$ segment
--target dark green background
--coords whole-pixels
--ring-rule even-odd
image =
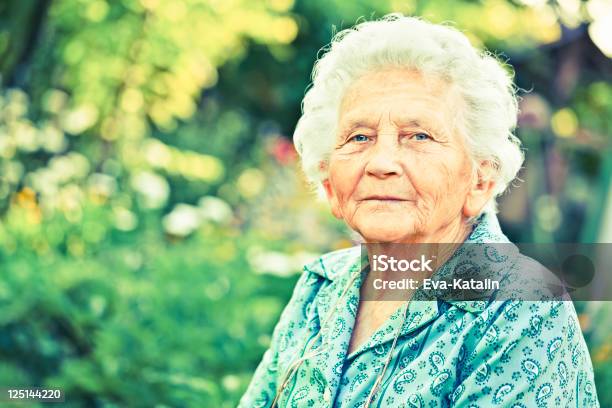
[[[393,10],[423,16],[435,22],[452,21],[478,46],[486,46],[514,67],[522,98],[519,136],[526,147],[527,161],[515,188],[501,199],[500,219],[507,234],[516,242],[596,242],[609,236],[602,221],[611,211],[607,200],[612,170],[610,149],[612,108],[611,65],[596,34],[599,1],[531,2],[528,7],[518,1],[340,1],[98,0],[4,0],[0,9],[0,385],[62,387],[69,406],[235,406],[270,339],[271,330],[290,294],[301,264],[318,254],[352,244],[348,233],[311,194],[302,177],[290,139],[314,60],[333,34],[363,18],[379,17]],[[612,406],[609,394],[612,379],[609,305],[593,302],[576,305],[591,352],[602,406]]]

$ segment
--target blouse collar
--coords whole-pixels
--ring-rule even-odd
[[[361,246],[358,245],[350,248],[334,251],[323,255],[314,261],[304,266],[304,270],[315,274],[327,280],[334,281],[341,277],[360,272],[361,258]],[[510,241],[502,231],[496,214],[492,212],[485,212],[478,217],[469,236],[464,243],[471,244],[475,243],[490,244],[511,243]],[[475,301],[453,300],[448,302],[471,313],[478,313],[483,311],[487,307],[487,302],[480,300]],[[458,259],[458,257],[452,257],[443,268],[447,270],[452,269],[454,259]],[[514,245],[508,247],[514,252]],[[483,245],[481,249],[484,250],[487,245]],[[456,251],[462,251],[463,246]]]

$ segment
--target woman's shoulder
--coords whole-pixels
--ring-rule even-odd
[[[497,326],[508,332],[508,337],[519,337],[523,335],[534,337],[549,334],[560,334],[560,329],[571,338],[579,327],[579,322],[575,308],[571,300],[552,299],[540,300],[507,299],[509,300],[496,300],[489,303],[483,309],[478,318],[484,326]],[[521,330],[517,333],[518,327],[527,331]]]
[[[513,361],[516,368],[523,369],[534,361],[541,370],[548,365],[554,365],[556,370],[560,362],[570,368],[592,372],[592,367],[575,308],[571,301],[561,300],[531,301],[521,300],[494,301],[479,315],[472,349],[475,364],[480,357],[497,355],[501,363]]]
[[[310,306],[320,293],[329,291],[327,288],[331,286],[335,281],[339,281],[348,276],[352,273],[360,271],[360,246],[332,251],[317,257],[304,265],[303,270],[295,286],[291,297],[283,312],[279,321],[279,326],[283,326],[288,324],[296,318],[301,319],[305,318],[308,313]],[[341,286],[339,282],[335,282],[339,284],[333,286]]]
[[[571,301],[553,300],[541,301],[510,300],[491,302],[478,317],[465,337],[466,356],[461,370],[463,379],[472,378],[482,386],[494,384],[503,377],[507,384],[507,389],[513,389],[523,395],[533,392],[536,400],[543,401],[549,398],[551,403],[570,401],[578,402],[578,406],[598,406],[594,387],[593,370],[588,350],[581,331],[575,308]]]

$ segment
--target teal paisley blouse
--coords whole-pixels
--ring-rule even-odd
[[[305,267],[291,298],[274,330],[270,347],[265,353],[238,407],[270,407],[282,380],[294,361],[304,355],[306,342],[315,350],[320,346],[322,351],[303,361],[279,396],[278,407],[363,407],[386,361],[403,314],[407,314],[391,359],[370,406],[375,407],[412,407],[416,408],[455,407],[475,408],[494,407],[522,408],[531,407],[599,407],[590,359],[573,304],[568,301],[445,301],[435,300],[410,302],[407,309],[400,308],[358,349],[347,355],[359,300],[361,279],[355,279],[341,298],[351,276],[359,271],[360,252],[358,247],[328,253]],[[483,243],[510,243],[502,232],[495,214],[486,213],[481,216],[466,242]],[[324,320],[334,305],[330,320]]]

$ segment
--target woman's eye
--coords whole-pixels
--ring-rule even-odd
[[[352,136],[349,140],[349,141],[360,142],[367,142],[369,139],[369,137],[365,135],[359,134],[358,135]]]
[[[420,132],[413,135],[414,139],[418,141],[422,141],[430,139],[430,137],[429,135],[425,133]]]

